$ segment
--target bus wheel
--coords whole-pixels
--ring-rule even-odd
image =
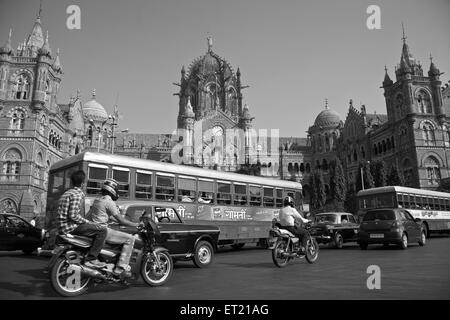
[[[194,264],[199,268],[204,268],[210,265],[212,262],[214,254],[213,248],[209,242],[205,241],[200,241],[197,245],[195,249],[194,258]]]

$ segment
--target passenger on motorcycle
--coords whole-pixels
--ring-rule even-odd
[[[138,223],[131,222],[123,217],[119,212],[119,210],[115,202],[119,197],[119,193],[118,182],[113,179],[108,179],[104,181],[101,189],[102,195],[96,199],[94,201],[88,213],[87,218],[94,222],[107,227],[107,233],[106,242],[112,244],[122,244],[122,251],[114,271],[115,275],[120,275],[123,271],[127,270],[134,245],[135,239],[133,235],[128,233],[122,232],[108,227],[108,222],[111,217],[115,218],[119,224],[131,227],[137,227]]]
[[[84,201],[85,195],[82,190],[86,176],[84,171],[80,170],[73,173],[71,176],[72,187],[63,194],[59,200],[57,213],[58,217],[56,222],[58,229],[58,233],[66,235],[69,234],[79,235],[93,237],[93,242],[91,248],[83,261],[86,266],[95,268],[104,267],[106,264],[98,260],[97,258],[104,244],[108,232],[104,226],[94,223],[84,218]]]
[[[279,216],[281,228],[288,230],[299,238],[300,243],[302,243],[302,252],[306,246],[306,237],[304,236],[308,232],[301,226],[301,222],[306,223],[311,222],[311,221],[302,217],[300,213],[296,210],[293,198],[289,196],[284,198],[283,207],[280,211]]]

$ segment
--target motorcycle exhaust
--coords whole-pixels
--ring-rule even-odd
[[[106,276],[104,275],[100,272],[94,269],[84,266],[75,264],[71,264],[71,268],[80,272],[80,273],[89,277],[105,280],[106,280]]]

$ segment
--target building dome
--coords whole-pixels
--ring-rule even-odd
[[[92,100],[89,101],[84,104],[83,109],[83,113],[85,117],[89,120],[91,119],[95,121],[104,121],[108,119],[108,115],[106,111],[102,105],[98,102],[96,100],[96,95],[95,90],[94,88],[93,93]]]
[[[321,111],[317,117],[316,118],[314,124],[316,126],[325,126],[338,125],[341,121],[340,116],[336,111],[329,109],[328,104],[326,104],[325,109],[326,110]]]

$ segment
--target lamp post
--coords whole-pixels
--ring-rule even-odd
[[[106,123],[107,123],[108,119],[102,122],[101,125],[102,126],[96,127],[96,126],[93,119],[90,119],[89,122],[97,132],[98,133],[97,142],[97,152],[100,152],[100,143],[102,135],[101,134],[102,130]]]

